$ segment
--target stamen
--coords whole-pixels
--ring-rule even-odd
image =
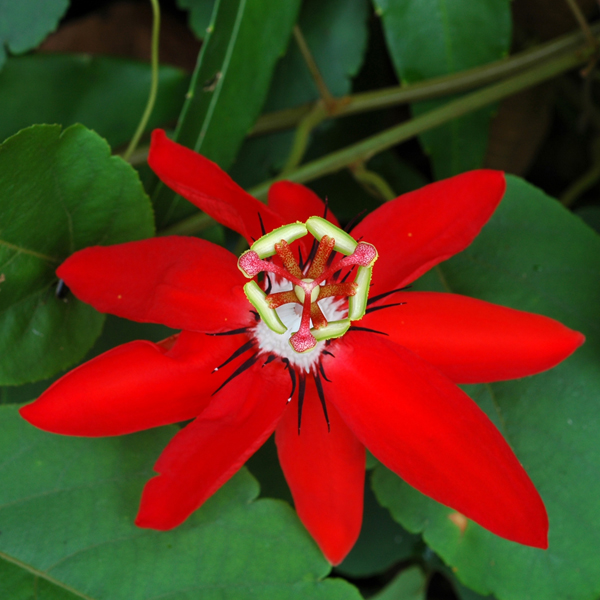
[[[327,411],[326,403],[323,388],[322,383],[318,374],[319,373],[315,373],[314,378],[318,394],[321,404],[327,425],[329,434],[331,430],[330,427],[330,423]]]
[[[296,303],[301,304],[296,294],[293,290],[289,290],[291,291],[278,292],[271,294],[266,297],[266,302],[270,308],[275,309],[286,304],[291,303]]]
[[[236,377],[251,367],[257,362],[258,358],[258,354],[253,354],[228,377],[210,396],[213,396],[219,392],[222,388]]]
[[[251,339],[235,351],[227,360],[217,367],[213,369],[212,373],[214,373],[225,366],[230,362],[245,352],[249,349],[254,345],[254,341],[255,340]]]
[[[278,255],[281,259],[285,268],[293,276],[302,279],[303,275],[297,263],[289,244],[283,239],[280,242],[275,244],[275,249]]]
[[[325,316],[317,303],[313,302],[310,307],[310,315],[313,323],[313,327],[317,330],[327,326],[328,322]]]
[[[298,435],[300,435],[301,427],[302,411],[305,393],[306,378],[303,373],[299,375],[298,396]]]
[[[346,283],[328,284],[321,287],[319,295],[319,300],[327,297],[341,296],[346,297],[352,296],[356,293],[358,285],[354,282]]]
[[[353,321],[359,321],[365,313],[373,265],[379,255],[373,245],[354,238],[322,217],[312,216],[304,223],[298,222],[283,226],[261,237],[238,259],[238,267],[250,281],[243,286],[246,297],[258,312],[260,322],[257,332],[265,325],[266,329],[284,337],[281,342],[265,340],[262,333],[255,334],[261,350],[272,352],[280,343],[284,344],[282,351],[277,351],[277,356],[285,356],[295,364],[313,365],[319,360],[295,360],[288,354],[286,338],[295,354],[306,353],[325,341],[344,335]],[[307,260],[303,260],[301,251],[296,255],[289,244],[310,232],[315,239]],[[338,297],[348,299],[346,317],[344,313],[345,305],[330,300]],[[262,271],[266,280],[260,287],[255,278]],[[302,308],[301,312],[295,308],[282,308],[289,304],[299,304]],[[345,281],[354,271],[357,275],[352,283]],[[337,283],[338,275],[345,272],[343,282]],[[269,258],[276,254],[280,260],[274,262]],[[342,256],[333,259],[338,251]],[[305,372],[312,370],[302,367]]]
[[[324,235],[319,244],[314,258],[307,274],[307,277],[311,279],[316,279],[326,270],[327,262],[332,252],[335,245],[335,240],[326,235]]]

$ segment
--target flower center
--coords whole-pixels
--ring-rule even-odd
[[[245,294],[269,330],[281,336],[288,333],[288,328],[281,319],[277,309],[288,304],[301,305],[301,316],[298,329],[290,335],[288,341],[294,353],[300,354],[310,352],[322,341],[342,336],[348,329],[353,321],[361,319],[365,314],[373,265],[378,255],[374,246],[366,242],[357,242],[348,234],[321,217],[311,217],[304,223],[298,222],[281,227],[259,238],[238,260],[238,266],[244,275],[251,280],[244,287]],[[318,243],[313,259],[301,269],[289,244],[311,233]],[[322,309],[324,299],[348,298],[348,314],[345,319],[328,320]],[[336,281],[339,273],[357,266],[356,276],[353,281]],[[263,271],[269,283],[269,292],[263,290],[254,278]],[[273,274],[277,282],[277,291],[272,291],[269,274]],[[284,290],[281,281],[287,281],[290,289]],[[339,252],[343,256],[334,261],[334,252]],[[273,262],[270,258],[277,255],[281,264]],[[328,312],[339,317],[338,309]]]

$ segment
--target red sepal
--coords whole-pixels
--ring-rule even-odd
[[[294,504],[299,517],[319,546],[328,560],[334,565],[340,564],[353,546],[359,535],[362,521],[365,467],[365,449],[339,416],[334,406],[329,403],[328,412],[331,428],[328,433],[327,425],[313,381],[308,381],[302,414],[302,429],[298,435],[297,397],[291,402],[276,430],[276,441],[280,462],[294,499]]]
[[[276,228],[284,225],[279,216],[240,187],[215,163],[195,152],[167,138],[163,130],[158,129],[153,132],[148,159],[148,164],[163,182],[169,187],[225,226],[243,235],[250,244],[262,235],[259,218],[260,214],[267,233]]]
[[[236,257],[225,249],[201,239],[172,236],[145,240],[104,247],[90,247],[75,253],[62,264],[57,271],[58,276],[63,279],[75,295],[98,310],[136,321],[159,323],[178,329],[207,332],[220,332],[247,326],[251,320],[250,305],[243,292],[244,278],[238,269]]]
[[[434,266],[466,248],[470,244],[493,213],[503,196],[506,186],[503,172],[489,170],[476,170],[431,184],[386,203],[365,218],[352,232],[353,237],[373,244],[378,250],[379,258],[373,271],[373,282],[371,296],[407,285]]]
[[[385,298],[382,303],[404,302],[404,305],[390,307],[367,314],[361,322],[362,326],[387,333],[390,340],[407,348],[437,368],[456,383],[481,383],[519,378],[550,369],[567,357],[584,342],[584,336],[547,317],[504,307],[472,298],[453,294],[422,292],[404,292]]]
[[[348,332],[342,341],[331,348],[336,359],[327,359],[325,366],[328,376],[334,383],[326,385],[325,394],[335,405],[348,426],[380,461],[421,492],[454,509],[501,537],[534,547],[547,548],[548,520],[543,502],[525,471],[502,436],[489,419],[470,398],[438,371],[420,358],[375,334]]]
[[[25,419],[38,428],[60,434],[92,437],[120,435],[194,418],[206,407],[212,394],[225,379],[227,373],[221,372],[211,375],[213,369],[227,359],[243,342],[244,336],[213,336],[183,332],[168,352],[164,346],[147,341],[134,341],[115,348],[89,361],[69,372],[56,382],[34,402],[23,407],[20,412]]]
[[[176,435],[166,448],[155,465],[155,471],[160,474],[149,481],[144,490],[136,523],[138,526],[162,530],[172,529],[183,522],[240,469],[243,464],[264,442],[274,430],[285,408],[290,389],[290,380],[279,361],[261,368],[260,362],[234,379],[215,395],[212,401],[200,416]]]

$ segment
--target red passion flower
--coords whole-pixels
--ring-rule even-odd
[[[194,237],[161,237],[107,247],[90,247],[72,255],[56,272],[76,296],[101,311],[138,321],[160,323],[183,331],[163,342],[133,341],[109,351],[69,372],[20,413],[40,429],[67,435],[108,437],[192,419],[171,441],[155,465],[156,475],[145,487],[136,524],[165,531],[180,524],[235,473],[274,431],[280,461],[300,518],[331,563],[339,564],[355,543],[362,523],[365,448],[412,486],[500,536],[530,546],[547,548],[548,520],[543,501],[506,441],[479,407],[454,384],[490,382],[522,377],[551,368],[571,354],[583,341],[583,336],[548,318],[449,293],[405,291],[406,286],[435,265],[467,247],[493,213],[506,188],[503,173],[486,170],[470,172],[427,186],[384,204],[347,234],[316,194],[298,184],[282,181],[272,185],[266,206],[249,195],[211,161],[169,140],[162,130],[154,133],[148,162],[164,183],[227,227],[243,235],[251,246],[239,259],[224,248]]]

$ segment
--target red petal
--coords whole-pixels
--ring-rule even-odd
[[[289,405],[276,431],[276,440],[280,462],[291,490],[298,515],[329,561],[335,565],[339,564],[352,548],[359,535],[362,521],[365,467],[365,454],[364,447],[342,421],[333,405],[327,405],[331,429],[329,434],[321,405],[313,382],[309,380],[303,407],[301,435],[298,435],[297,398]]]
[[[352,232],[355,238],[374,244],[378,251],[379,258],[373,271],[373,282],[371,296],[407,285],[435,265],[461,251],[469,245],[493,213],[503,196],[506,183],[502,172],[487,170],[479,170],[462,174],[403,195],[383,205],[364,219]]]
[[[326,371],[333,384],[327,384],[325,391],[349,427],[377,458],[411,485],[430,497],[458,511],[499,536],[527,545],[547,548],[548,519],[542,500],[521,465],[504,439],[488,418],[471,399],[434,368],[408,351],[373,334],[358,332],[345,334],[343,342],[331,347],[336,359],[327,359]]]
[[[56,382],[34,402],[21,409],[21,415],[32,424],[44,430],[66,435],[93,436],[120,435],[194,418],[203,410],[210,400],[210,396],[226,377],[226,373],[211,374],[214,368],[226,360],[243,342],[244,336],[212,336],[183,332],[168,353],[162,346],[148,341],[134,341],[113,349],[72,370]]]
[[[173,328],[209,332],[220,332],[248,325],[251,307],[243,292],[244,278],[237,268],[236,258],[226,250],[209,242],[197,238],[175,237],[163,237],[104,247],[91,247],[75,253],[60,266],[57,272],[77,297],[94,306],[97,310],[114,314],[134,321],[161,323]]]
[[[584,336],[547,317],[504,307],[460,295],[435,293],[406,292],[395,294],[390,302],[406,302],[406,304],[375,311],[365,316],[360,325],[387,333],[390,340],[407,348],[435,366],[456,383],[481,383],[519,378],[546,370],[561,362],[583,343]]]
[[[280,181],[275,183],[270,187],[268,195],[268,204],[271,209],[281,216],[284,223],[292,223],[296,221],[305,222],[310,216],[318,216],[323,217],[325,213],[325,203],[310,189],[300,184],[288,181]],[[339,228],[339,223],[332,211],[327,210],[327,219]]]
[[[158,129],[153,132],[148,161],[149,165],[163,182],[169,187],[215,219],[224,225],[243,235],[249,243],[261,236],[260,216],[267,232],[284,224],[274,212],[242,189],[216,164],[197,153],[168,139],[164,131]]]
[[[263,368],[256,366],[246,371],[226,385],[214,398],[202,415],[175,436],[156,463],[155,469],[160,475],[150,480],[144,490],[136,525],[161,530],[168,530],[180,524],[237,472],[249,456],[255,452],[274,430],[284,410],[290,389],[290,381],[281,364],[273,363]]]

